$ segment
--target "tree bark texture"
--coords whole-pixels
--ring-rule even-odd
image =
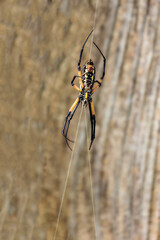
[[[160,0],[89,0],[63,0],[59,1],[53,0],[7,0],[0,2],[0,171],[0,239],[8,239],[15,240],[22,239],[57,240],[87,239],[106,240],[156,240],[160,239],[160,128]],[[71,105],[79,94],[71,87],[70,82],[77,73],[77,65],[82,44],[93,27],[95,17],[94,40],[107,58],[106,74],[101,87],[94,95],[93,99],[96,112],[96,136],[91,151],[87,151],[90,138],[90,130],[89,113],[87,109],[82,110],[82,117],[77,128],[81,110],[80,105],[71,123],[69,135],[73,140],[78,129],[78,136],[72,154],[67,147],[61,133],[66,115]],[[97,67],[96,80],[101,76],[103,60],[97,49],[93,45],[91,57]],[[59,210],[70,160],[72,161],[57,231],[56,239],[54,237]],[[85,48],[82,60],[83,64],[89,57],[91,42],[91,37]],[[91,160],[92,182],[90,178],[89,159]],[[85,123],[85,114],[88,119]]]

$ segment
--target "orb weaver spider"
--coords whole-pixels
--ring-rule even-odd
[[[95,131],[96,123],[95,112],[92,97],[91,97],[96,90],[100,87],[103,79],[105,75],[105,71],[106,59],[101,51],[94,41],[93,43],[99,51],[103,58],[103,72],[101,77],[99,81],[95,79],[96,69],[94,64],[92,60],[91,59],[84,64],[81,71],[81,61],[83,52],[85,45],[93,31],[93,29],[89,34],[84,43],[81,49],[80,53],[80,57],[78,63],[78,75],[74,76],[71,82],[71,84],[75,89],[79,91],[80,94],[73,104],[69,110],[67,116],[66,114],[64,126],[62,132],[63,136],[65,137],[66,143],[70,150],[72,151],[71,147],[69,145],[68,141],[72,142],[73,143],[75,141],[70,140],[67,136],[71,119],[73,118],[74,114],[80,103],[81,103],[85,106],[89,105],[90,118],[91,124],[91,140],[89,148],[90,151],[93,142],[95,138]],[[79,88],[78,86],[74,84],[75,78],[79,78]]]

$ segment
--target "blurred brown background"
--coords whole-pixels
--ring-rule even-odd
[[[102,87],[97,91],[94,97],[97,124],[96,129],[96,138],[88,155],[85,128],[85,113],[82,113],[78,136],[73,156],[67,147],[61,132],[64,122],[65,115],[78,94],[70,85],[73,75],[77,74],[77,64],[81,47],[85,39],[93,27],[94,16],[96,8],[96,0],[6,0],[0,0],[0,7],[0,239],[15,240],[52,240],[84,240],[95,239],[94,219],[93,215],[88,163],[88,158],[91,157],[95,211],[95,217],[97,240],[160,240],[160,144],[159,139],[160,103],[160,2],[156,0],[98,0],[96,23],[94,34],[94,40],[107,58],[107,71]],[[73,161],[63,205],[56,238],[54,239],[57,217],[68,168],[71,157]],[[101,74],[102,66],[102,58],[94,46],[92,52],[92,58],[97,67],[97,80]],[[72,121],[69,136],[74,140],[81,107],[81,105]],[[84,51],[82,65],[89,57],[91,38]],[[88,130],[90,125],[88,120]]]

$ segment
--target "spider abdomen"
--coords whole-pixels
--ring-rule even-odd
[[[95,80],[95,67],[92,61],[93,60],[89,60],[83,67],[82,72],[82,79],[84,86],[84,87],[88,87],[92,88],[93,86],[93,84]]]
[[[92,87],[93,86],[94,78],[92,77],[93,78],[89,78],[85,77],[83,83],[85,87]]]

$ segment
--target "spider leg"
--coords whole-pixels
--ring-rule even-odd
[[[68,141],[74,142],[72,140],[68,139],[67,135],[68,133],[70,122],[76,110],[77,109],[80,102],[79,98],[78,97],[71,107],[66,117],[64,126],[62,132],[63,136],[65,137],[66,143],[70,150],[72,151],[71,147],[69,145]]]
[[[74,84],[75,78],[78,78],[76,77],[81,78],[83,77],[79,75],[80,76],[77,76],[75,75],[72,80],[71,83],[71,84],[74,88],[80,92],[81,92],[81,89],[77,86]],[[82,81],[82,80],[81,79],[81,81]]]
[[[95,42],[92,43],[96,46],[103,58],[103,71],[102,75],[100,79],[103,80],[103,79],[105,75],[106,59],[99,47],[97,46]]]
[[[93,42],[93,43],[99,51],[103,58],[103,70],[102,75],[99,81],[94,81],[97,82],[97,83],[92,90],[92,94],[100,87],[103,79],[105,75],[106,60],[106,59],[99,47],[97,46],[95,42]]]
[[[78,63],[78,70],[82,69],[81,68],[80,66],[83,52],[85,45],[93,31],[93,28],[91,32],[90,32],[83,45],[80,52],[80,57]]]
[[[64,126],[62,132],[62,133],[65,138],[65,130],[68,119],[69,115],[70,117],[71,112],[69,111],[65,118],[65,121]],[[73,141],[68,138],[66,138],[67,140],[73,143],[75,142]]]
[[[89,149],[90,151],[93,142],[95,138],[95,130],[96,124],[95,113],[94,108],[93,101],[92,98],[89,102],[89,108],[90,114],[91,128],[91,141]]]
[[[71,107],[68,113],[65,118],[65,121],[64,126],[62,132],[63,136],[69,141],[73,143],[75,142],[73,141],[68,138],[67,137],[65,132],[66,126],[67,122],[68,124],[68,119],[72,112],[73,112],[74,108],[77,103],[77,98],[76,100]]]

